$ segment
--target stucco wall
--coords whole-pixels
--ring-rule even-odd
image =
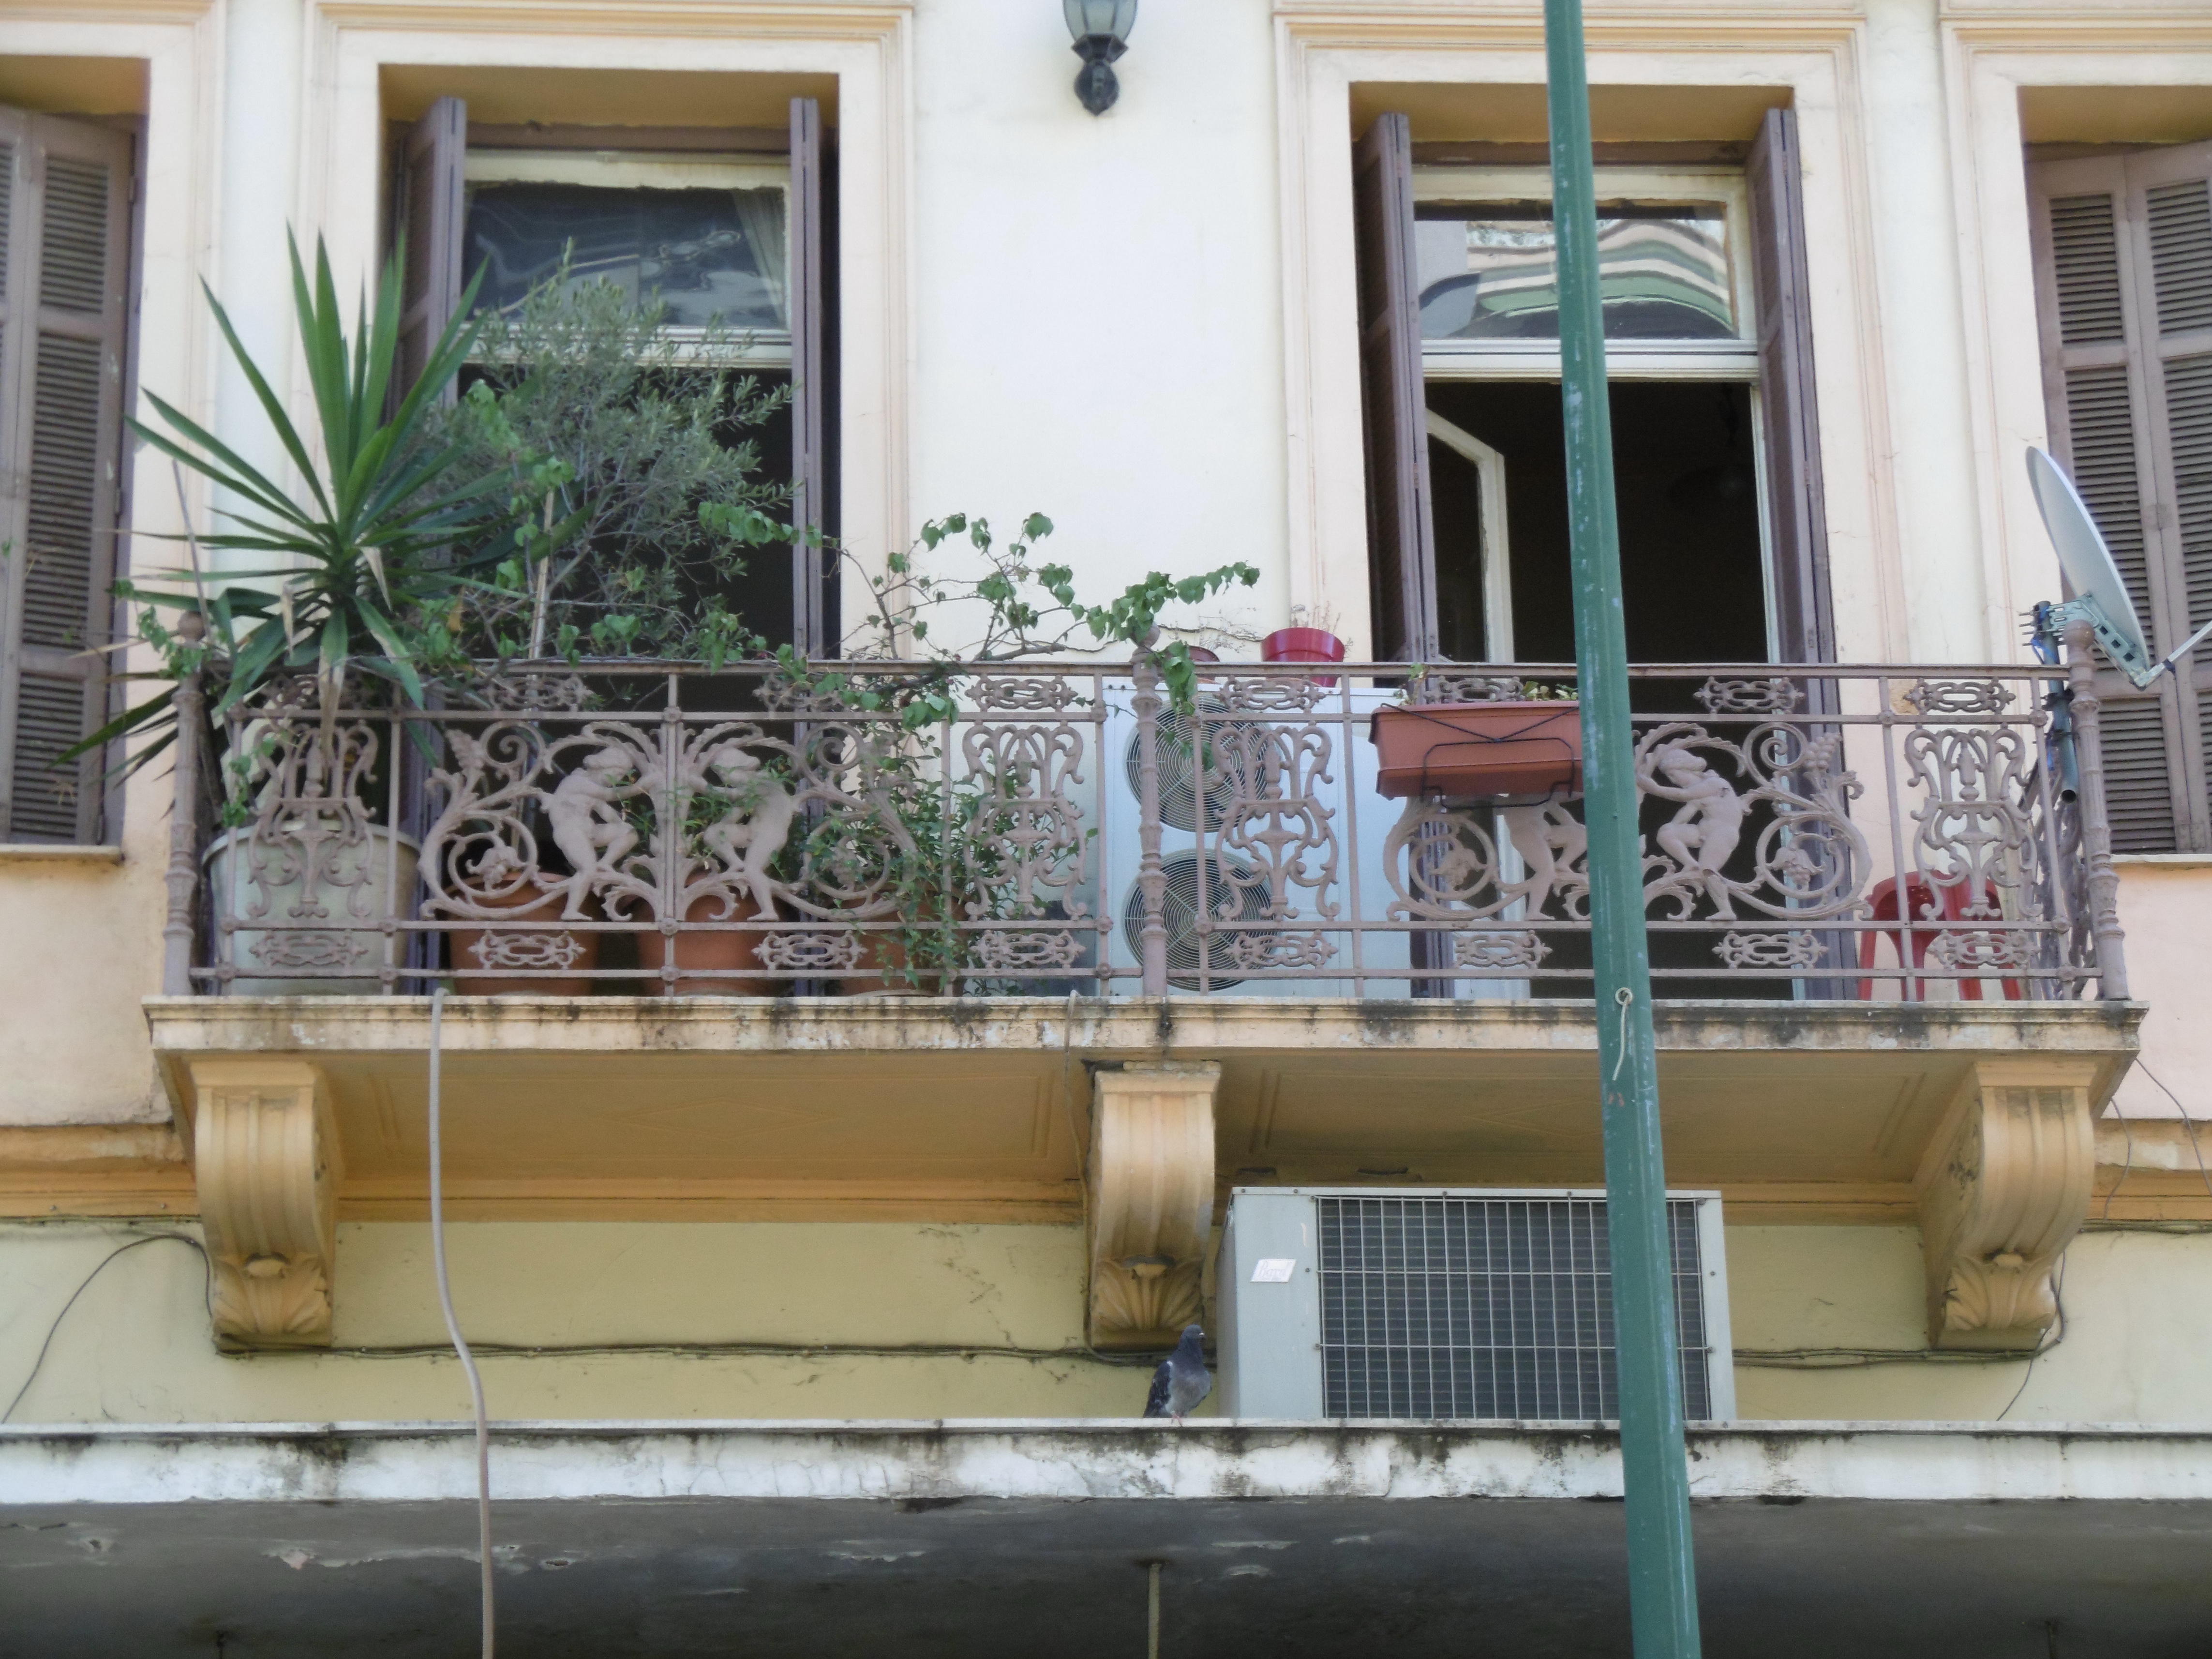
[[[487,1346],[630,1351],[488,1355],[483,1364],[495,1417],[556,1418],[1121,1416],[1138,1413],[1147,1369],[1083,1357],[1081,1229],[1064,1227],[735,1223],[481,1223],[452,1229],[455,1298],[466,1333]],[[2095,1232],[2075,1241],[2066,1263],[2064,1339],[2034,1363],[1921,1357],[1870,1364],[1846,1351],[1922,1349],[1920,1251],[1912,1229],[1858,1227],[1749,1228],[1728,1229],[1740,1416],[1747,1419],[1989,1419],[2012,1405],[2008,1421],[2212,1422],[2212,1379],[2193,1358],[2212,1345],[2212,1253],[2200,1238]],[[115,1260],[71,1309],[15,1421],[263,1421],[455,1418],[468,1406],[464,1379],[443,1345],[423,1226],[375,1223],[341,1228],[336,1342],[337,1353],[217,1356],[208,1334],[198,1257],[181,1244],[149,1244]],[[70,1292],[133,1229],[65,1224],[0,1227],[0,1389],[15,1394]],[[823,1345],[845,1352],[729,1352],[741,1344],[768,1350]],[[924,1345],[971,1353],[901,1353]]]
[[[2212,859],[2136,857],[2122,863],[2119,906],[2133,997],[2150,1004],[2141,1030],[2141,1065],[2124,1079],[2115,1097],[2115,1108],[2128,1117],[2172,1118],[2179,1108],[2194,1120],[2212,1119],[2212,1022],[2204,1017],[2207,965],[2212,959]]]

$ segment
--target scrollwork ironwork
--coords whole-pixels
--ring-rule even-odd
[[[1804,699],[1804,690],[1797,681],[1782,675],[1757,679],[1729,679],[1710,676],[1692,696],[1709,714],[1753,713],[1790,713],[1801,706]]]
[[[1751,932],[1731,930],[1723,935],[1714,945],[1715,956],[1730,968],[1808,969],[1820,967],[1823,954],[1820,937],[1811,932],[1795,930],[1785,932]]]

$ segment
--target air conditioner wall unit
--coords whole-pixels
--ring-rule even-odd
[[[1216,1276],[1220,1410],[1225,1416],[1287,1419],[1376,1418],[1589,1421],[1619,1418],[1604,1192],[1571,1189],[1248,1188],[1233,1189]],[[1735,1410],[1720,1198],[1714,1192],[1668,1194],[1685,1413],[1691,1421],[1729,1421]]]

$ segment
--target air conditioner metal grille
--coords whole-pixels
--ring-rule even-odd
[[[1571,1198],[1318,1198],[1316,1201],[1324,1413],[1332,1418],[1590,1420],[1619,1417],[1606,1205],[1601,1199]],[[1695,1200],[1669,1200],[1668,1213],[1686,1418],[1711,1418],[1711,1372]]]

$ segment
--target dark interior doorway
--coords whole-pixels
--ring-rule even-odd
[[[1750,387],[1737,383],[1620,381],[1610,388],[1628,650],[1631,662],[1764,662],[1771,656]],[[1560,387],[1551,382],[1432,382],[1426,390],[1430,410],[1503,458],[1514,658],[1524,662],[1571,662],[1574,654]],[[1441,643],[1447,659],[1475,662],[1486,658],[1481,481],[1477,466],[1433,433],[1430,442]]]

